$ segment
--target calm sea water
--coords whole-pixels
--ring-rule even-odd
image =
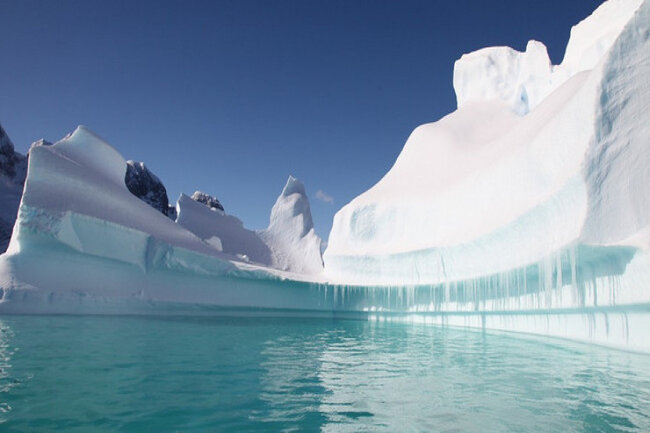
[[[526,339],[507,335],[415,325],[344,320],[259,318],[61,317],[0,317],[0,432],[157,432],[270,431],[312,431],[353,432],[373,431],[482,432],[577,432],[650,431],[650,357],[554,340]]]

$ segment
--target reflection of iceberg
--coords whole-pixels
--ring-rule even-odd
[[[404,320],[515,330],[575,338],[649,351],[650,273],[650,123],[648,119],[650,92],[649,2],[610,0],[574,29],[562,65],[551,66],[542,44],[532,42],[525,53],[503,48],[483,49],[459,59],[453,76],[460,109],[437,122],[416,128],[395,164],[379,183],[337,212],[325,257],[325,273],[321,272],[319,240],[314,233],[303,187],[291,178],[274,207],[268,231],[246,231],[238,220],[182,196],[176,223],[131,194],[124,185],[125,161],[113,148],[84,127],[53,146],[35,146],[31,151],[26,185],[8,253],[0,257],[1,312],[133,312],[207,308],[246,308],[296,310],[303,314],[349,314],[385,320]]]

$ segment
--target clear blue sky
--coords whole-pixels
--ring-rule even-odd
[[[53,142],[83,123],[114,145],[128,159],[144,161],[163,181],[173,202],[180,192],[192,193],[196,188],[218,196],[228,212],[240,217],[250,229],[267,226],[269,212],[289,173],[303,180],[309,193],[317,232],[326,240],[335,211],[379,180],[392,165],[413,127],[434,121],[456,108],[452,84],[453,62],[462,54],[485,46],[508,45],[523,51],[528,38],[544,41],[555,64],[561,61],[571,26],[588,15],[601,1],[583,0],[408,1],[354,0],[330,1],[245,1],[66,1],[0,0],[0,121],[20,152],[25,152],[31,142],[42,137]],[[333,205],[316,199],[318,189],[334,199]]]

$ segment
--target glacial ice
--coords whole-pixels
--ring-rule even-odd
[[[0,312],[130,313],[203,312],[220,309],[282,310],[283,314],[319,314],[478,327],[565,337],[650,352],[650,251],[650,123],[648,117],[650,98],[650,2],[637,0],[609,0],[573,29],[562,64],[551,65],[544,45],[531,40],[524,54],[505,47],[487,48],[465,55],[455,64],[454,81],[459,109],[438,121],[415,128],[391,170],[375,185],[337,212],[322,263],[304,186],[291,176],[272,210],[267,230],[247,230],[238,218],[182,195],[178,201],[176,223],[131,194],[124,184],[126,162],[117,151],[83,126],[53,146],[36,146],[31,150],[27,179],[9,249],[0,259]]]

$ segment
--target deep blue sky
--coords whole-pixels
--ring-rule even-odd
[[[109,141],[128,159],[144,161],[163,181],[173,202],[180,192],[192,193],[196,188],[218,196],[228,212],[240,217],[249,228],[266,227],[269,212],[289,173],[304,181],[310,197],[317,232],[326,240],[335,211],[379,180],[391,166],[414,126],[436,120],[456,108],[452,84],[453,63],[462,54],[485,46],[508,45],[523,51],[529,38],[545,42],[554,63],[560,63],[571,27],[598,6],[598,0],[392,1],[270,1],[52,1],[0,0],[0,121],[20,152],[25,152],[31,142],[42,137],[53,142],[83,123]],[[317,189],[333,197],[333,205],[315,199]]]

